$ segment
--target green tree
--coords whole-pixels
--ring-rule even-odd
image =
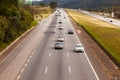
[[[28,29],[28,27],[31,23],[33,19],[33,18],[29,11],[27,11],[22,8],[20,8],[21,18],[21,23],[20,21],[21,25],[21,29],[24,30]]]
[[[45,7],[46,6],[45,3],[40,3],[41,8],[42,7]]]
[[[51,2],[50,2],[49,6],[51,7],[49,8],[55,9],[57,6],[57,2],[53,1]]]
[[[4,17],[0,16],[0,41],[4,41],[5,33],[5,32],[8,27],[8,19],[7,21],[6,17]]]
[[[19,18],[20,16],[19,9],[17,9],[15,5],[12,4],[12,6],[11,4],[9,8],[7,8],[6,14],[8,18],[10,17],[14,17],[15,16]]]

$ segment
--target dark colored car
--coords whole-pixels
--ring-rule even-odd
[[[60,21],[59,20],[59,24],[62,24],[64,22]]]
[[[73,30],[68,30],[68,34],[74,34]]]
[[[113,22],[111,19],[110,22]]]

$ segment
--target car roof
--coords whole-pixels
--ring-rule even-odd
[[[76,46],[82,46],[82,44],[76,44]]]
[[[60,35],[57,37],[64,37],[64,35]]]
[[[62,42],[56,42],[56,44],[62,44]]]

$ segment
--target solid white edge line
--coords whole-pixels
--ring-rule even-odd
[[[70,74],[71,74],[71,67],[69,65],[68,69]]]
[[[48,66],[47,68],[46,66],[44,74],[45,73],[46,75],[48,68]]]
[[[91,68],[92,68],[93,72],[97,79],[98,80],[99,80],[99,78],[97,74],[90,61],[84,49],[85,57],[87,58],[88,62],[89,63]],[[81,43],[76,33],[75,31],[75,35],[79,43]]]
[[[98,80],[99,80],[99,78],[97,74],[90,61],[85,51],[84,52],[86,57],[88,61],[88,62],[90,65],[97,79]]]
[[[86,53],[87,52],[84,52],[89,64],[90,64],[91,67],[95,76],[96,76],[97,80],[100,80],[97,74],[90,61]],[[75,35],[79,43],[81,43],[78,37],[76,32],[73,27],[74,26],[71,26],[75,33]],[[70,20],[69,20],[71,25],[72,25]],[[84,49],[84,51],[85,51],[85,50]]]

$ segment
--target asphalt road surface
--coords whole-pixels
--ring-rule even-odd
[[[86,51],[78,53],[74,52],[74,48],[77,43],[81,43],[78,38],[75,31],[74,32],[74,34],[71,34],[71,35],[67,33],[68,29],[73,29],[74,31],[73,27],[66,13],[62,10],[61,11],[61,16],[55,16],[55,13],[54,13],[46,19],[41,21],[38,27],[37,27],[10,53],[0,64],[0,80],[100,80],[98,76],[100,75],[94,70],[94,68],[89,60],[85,52]],[[65,39],[64,44],[64,46],[62,50],[58,50],[54,49],[55,43],[59,35],[64,35]],[[63,26],[63,30],[59,30],[59,25]],[[59,22],[61,19],[63,23],[61,24],[59,24]],[[101,78],[101,80],[105,80],[103,79]]]

